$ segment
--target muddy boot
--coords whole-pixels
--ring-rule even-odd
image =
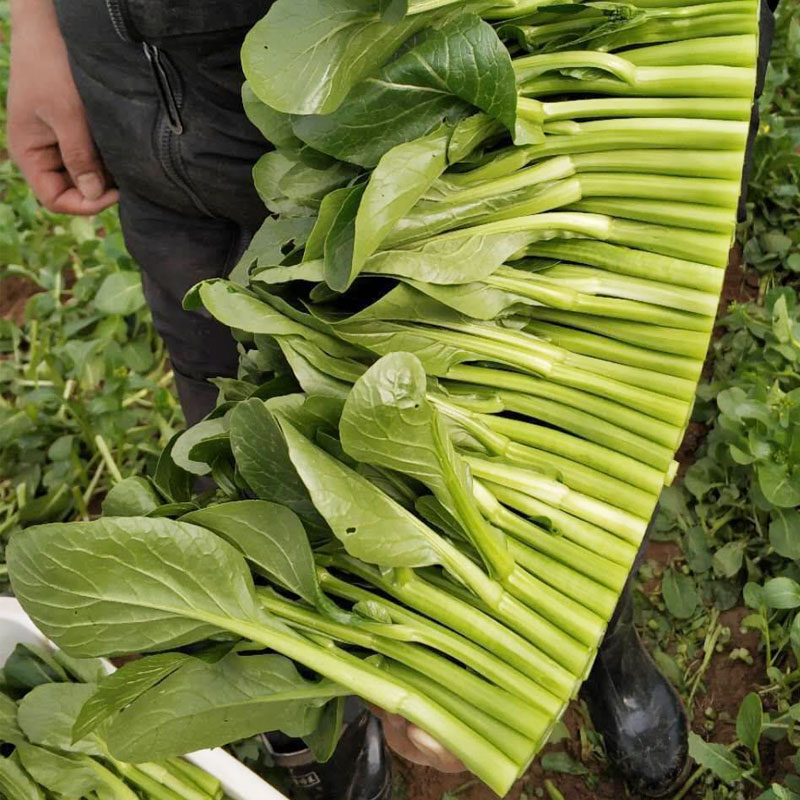
[[[603,735],[608,757],[616,770],[629,786],[635,796],[661,797],[670,793],[685,778],[688,768],[688,720],[682,701],[674,688],[662,674],[643,646],[634,627],[631,591],[628,585],[622,596],[589,678],[583,686],[582,697],[586,701],[595,729]]]
[[[263,739],[277,767],[286,768],[292,785],[291,796],[294,800],[390,800],[392,792],[391,763],[384,741],[380,721],[362,706],[352,721],[347,722],[334,755],[325,763],[314,762],[311,752],[302,741],[274,734],[264,735]]]

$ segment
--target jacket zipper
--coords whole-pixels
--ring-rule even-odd
[[[181,135],[184,129],[180,114],[180,105],[182,101],[182,93],[179,85],[175,82],[171,81],[162,59],[161,52],[158,47],[147,42],[143,42],[144,53],[151,67],[166,116],[167,125],[173,134]]]
[[[128,42],[132,42],[133,40],[129,32],[120,4],[120,0],[105,0],[108,13],[115,31],[122,40]]]
[[[158,47],[148,42],[141,42],[146,59],[150,65],[161,103],[162,115],[158,132],[158,153],[160,162],[170,180],[187,194],[200,211],[209,216],[214,216],[192,187],[190,181],[183,168],[178,147],[178,137],[184,133],[184,127],[181,115],[181,108],[183,101],[183,91],[178,77],[170,69],[170,62]]]

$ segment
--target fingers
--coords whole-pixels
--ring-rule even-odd
[[[74,215],[94,215],[119,201],[116,189],[103,187],[99,196],[88,198],[75,185],[70,174],[65,170],[59,146],[55,142],[26,150],[15,150],[14,157],[24,176],[42,205],[53,212]]]
[[[443,747],[432,737],[424,731],[408,722],[401,716],[389,713],[372,706],[372,711],[381,719],[386,742],[393,751],[410,762],[420,765],[434,768],[441,772],[452,773],[467,771],[463,763]]]
[[[73,185],[87,201],[97,201],[107,190],[104,169],[96,150],[82,106],[72,106],[50,122],[56,137],[63,164],[71,179]]]
[[[441,772],[450,773],[464,772],[466,768],[463,763],[426,732],[416,726],[409,724],[406,731],[408,738],[415,746],[418,752],[429,758],[429,764]]]

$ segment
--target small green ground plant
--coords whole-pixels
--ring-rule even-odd
[[[163,345],[154,330],[144,299],[138,270],[125,250],[116,209],[92,219],[70,218],[48,213],[38,203],[12,163],[6,159],[0,163],[0,445],[0,590],[4,585],[3,543],[15,529],[40,522],[89,517],[98,512],[101,498],[121,477],[146,472],[182,422]],[[4,96],[8,77],[8,10],[5,1],[0,4],[0,85]]]

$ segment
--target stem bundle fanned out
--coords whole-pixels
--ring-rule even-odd
[[[186,298],[237,332],[242,356],[239,381],[222,381],[221,407],[165,453],[156,478],[163,516],[187,515],[176,521],[141,518],[38,528],[12,544],[8,556],[15,591],[45,632],[67,650],[88,655],[168,649],[224,632],[247,641],[235,656],[238,670],[269,648],[322,676],[316,685],[271,686],[272,701],[249,699],[260,710],[225,725],[205,746],[271,727],[335,744],[337,727],[327,724],[340,695],[350,691],[409,719],[445,744],[500,796],[526,768],[588,673],[665,483],[670,484],[712,329],[733,231],[755,79],[759,5],[753,0],[575,5],[575,14],[552,13],[546,0],[380,3],[369,0],[278,0],[244,45],[245,105],[253,121],[276,147],[255,166],[256,185],[271,213],[229,280],[205,281]],[[174,757],[181,743],[148,741],[143,730],[159,680],[108,711],[112,756]],[[163,678],[180,689],[204,674],[209,720],[226,703],[218,668],[207,663]],[[181,469],[214,476],[220,489],[213,498],[176,496],[172,476]],[[173,721],[186,712],[179,692],[158,696]],[[38,557],[45,549],[78,537],[81,547],[55,558]],[[72,576],[91,573],[90,560],[107,575],[99,586]]]

